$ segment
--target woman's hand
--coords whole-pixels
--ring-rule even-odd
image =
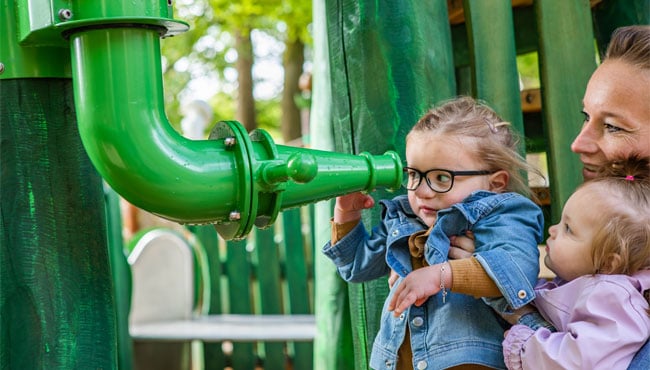
[[[449,259],[457,259],[468,258],[472,256],[475,248],[474,235],[471,231],[467,231],[465,236],[450,236],[450,247],[448,255]],[[392,289],[399,276],[396,272],[391,269],[388,281],[389,288]]]
[[[369,195],[359,192],[354,193],[342,196],[336,198],[333,221],[337,223],[342,224],[347,222],[359,220],[361,217],[361,210],[371,208],[374,206],[374,199]]]
[[[529,304],[523,306],[509,314],[502,312],[497,312],[501,317],[512,325],[517,324],[520,318],[525,315],[536,311],[535,307]]]
[[[396,281],[398,280],[399,276],[395,271],[391,269],[390,272],[390,274],[388,280],[388,284],[390,289],[392,289]]]
[[[450,247],[448,255],[449,259],[457,259],[468,258],[472,256],[475,250],[475,244],[474,235],[471,231],[467,231],[465,236],[450,236]]]

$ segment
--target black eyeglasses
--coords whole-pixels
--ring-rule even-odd
[[[404,175],[402,181],[402,186],[408,190],[413,191],[417,189],[421,183],[423,178],[426,179],[426,182],[430,189],[438,193],[445,193],[450,191],[453,186],[455,176],[463,176],[486,175],[494,173],[495,171],[482,170],[470,171],[454,171],[442,169],[432,169],[425,172],[422,172],[416,169],[408,167],[403,167]]]

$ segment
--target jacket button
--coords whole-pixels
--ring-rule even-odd
[[[425,361],[419,361],[416,366],[417,369],[419,370],[423,370],[427,368],[427,362]]]
[[[518,293],[518,297],[521,299],[523,299],[527,297],[527,293],[523,290],[519,290]]]
[[[417,327],[419,327],[423,325],[424,321],[422,317],[416,317],[412,320],[412,324]]]
[[[399,231],[397,230],[393,230],[392,235],[394,237],[398,235],[399,235]]]
[[[393,364],[394,363],[390,360],[386,360],[385,363],[385,364],[387,368],[391,368]]]
[[[403,313],[401,314],[400,314],[399,318],[400,320],[404,320],[405,316],[405,314]]]

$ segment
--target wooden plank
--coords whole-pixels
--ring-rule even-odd
[[[286,210],[282,213],[283,235],[283,244],[285,255],[285,272],[288,295],[288,307],[292,315],[299,314],[308,314],[312,312],[310,299],[311,295],[308,284],[311,274],[312,267],[307,258],[305,251],[305,244],[302,232],[301,209],[297,208]],[[296,369],[310,369],[313,365],[313,345],[310,343],[288,343],[288,349],[293,359],[293,367]]]
[[[259,306],[263,315],[276,315],[282,313],[282,298],[280,268],[280,263],[278,255],[278,248],[274,239],[274,228],[269,228],[262,230],[256,229],[255,255],[257,256],[256,265],[256,274],[258,286]],[[271,343],[266,341],[258,346],[260,354],[263,359],[263,367],[271,369],[279,369],[285,367],[284,343]],[[280,328],[281,331],[286,330]]]
[[[225,341],[240,342],[266,341],[271,342],[300,341],[313,341],[316,334],[316,325],[314,315],[246,315],[227,314],[221,315],[200,316],[189,320],[160,321],[140,323],[131,327],[131,335],[134,340],[141,341],[183,341],[200,340],[206,342],[221,342]]]
[[[448,0],[448,15],[449,21],[451,25],[455,25],[460,24],[465,22],[465,17],[462,0]],[[510,5],[514,8],[518,7],[533,6],[533,0],[512,0]],[[603,0],[590,0],[590,5],[592,8]]]
[[[228,294],[228,301],[230,305],[230,313],[239,314],[252,314],[251,291],[250,287],[252,278],[249,252],[246,249],[247,240],[241,241],[229,241],[227,244],[226,273],[229,291]],[[233,345],[231,358],[233,369],[253,369],[255,366],[254,348],[253,343],[247,342],[238,342]]]
[[[556,0],[535,1],[539,42],[540,75],[544,106],[542,112],[545,124],[551,194],[551,223],[556,223],[561,217],[561,207],[572,193],[577,185],[582,183],[581,166],[578,156],[571,152],[570,145],[580,130],[583,120],[580,110],[584,93],[588,80],[596,66],[595,57],[593,27],[589,5],[585,2]]]
[[[222,266],[222,258],[226,257],[221,255],[225,253],[225,248],[221,248],[225,243],[220,241],[215,229],[212,225],[188,225],[187,229],[194,233],[204,250],[207,257],[206,266],[200,266],[200,268],[208,270],[209,282],[209,298],[207,312],[204,313],[210,315],[222,314],[223,312],[221,281],[224,274]],[[203,353],[203,363],[210,364],[210,368],[222,368],[226,367],[226,357],[223,350],[222,345],[213,343],[205,343]]]
[[[506,2],[488,2],[481,0],[464,0],[470,49],[471,63],[474,72],[472,82],[475,97],[488,102],[503,119],[511,123],[512,128],[520,134],[524,135],[521,101],[519,95],[519,78],[517,73],[516,54],[512,10]],[[523,144],[519,151],[524,153]],[[491,12],[490,18],[485,15]]]
[[[541,98],[541,93],[540,89],[528,89],[520,92],[521,103],[523,112],[526,113],[540,112],[542,107],[541,106],[542,103]]]

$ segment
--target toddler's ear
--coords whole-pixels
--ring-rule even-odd
[[[500,170],[490,175],[489,179],[490,187],[490,191],[498,193],[506,191],[509,179],[509,175],[507,171],[503,170]]]

